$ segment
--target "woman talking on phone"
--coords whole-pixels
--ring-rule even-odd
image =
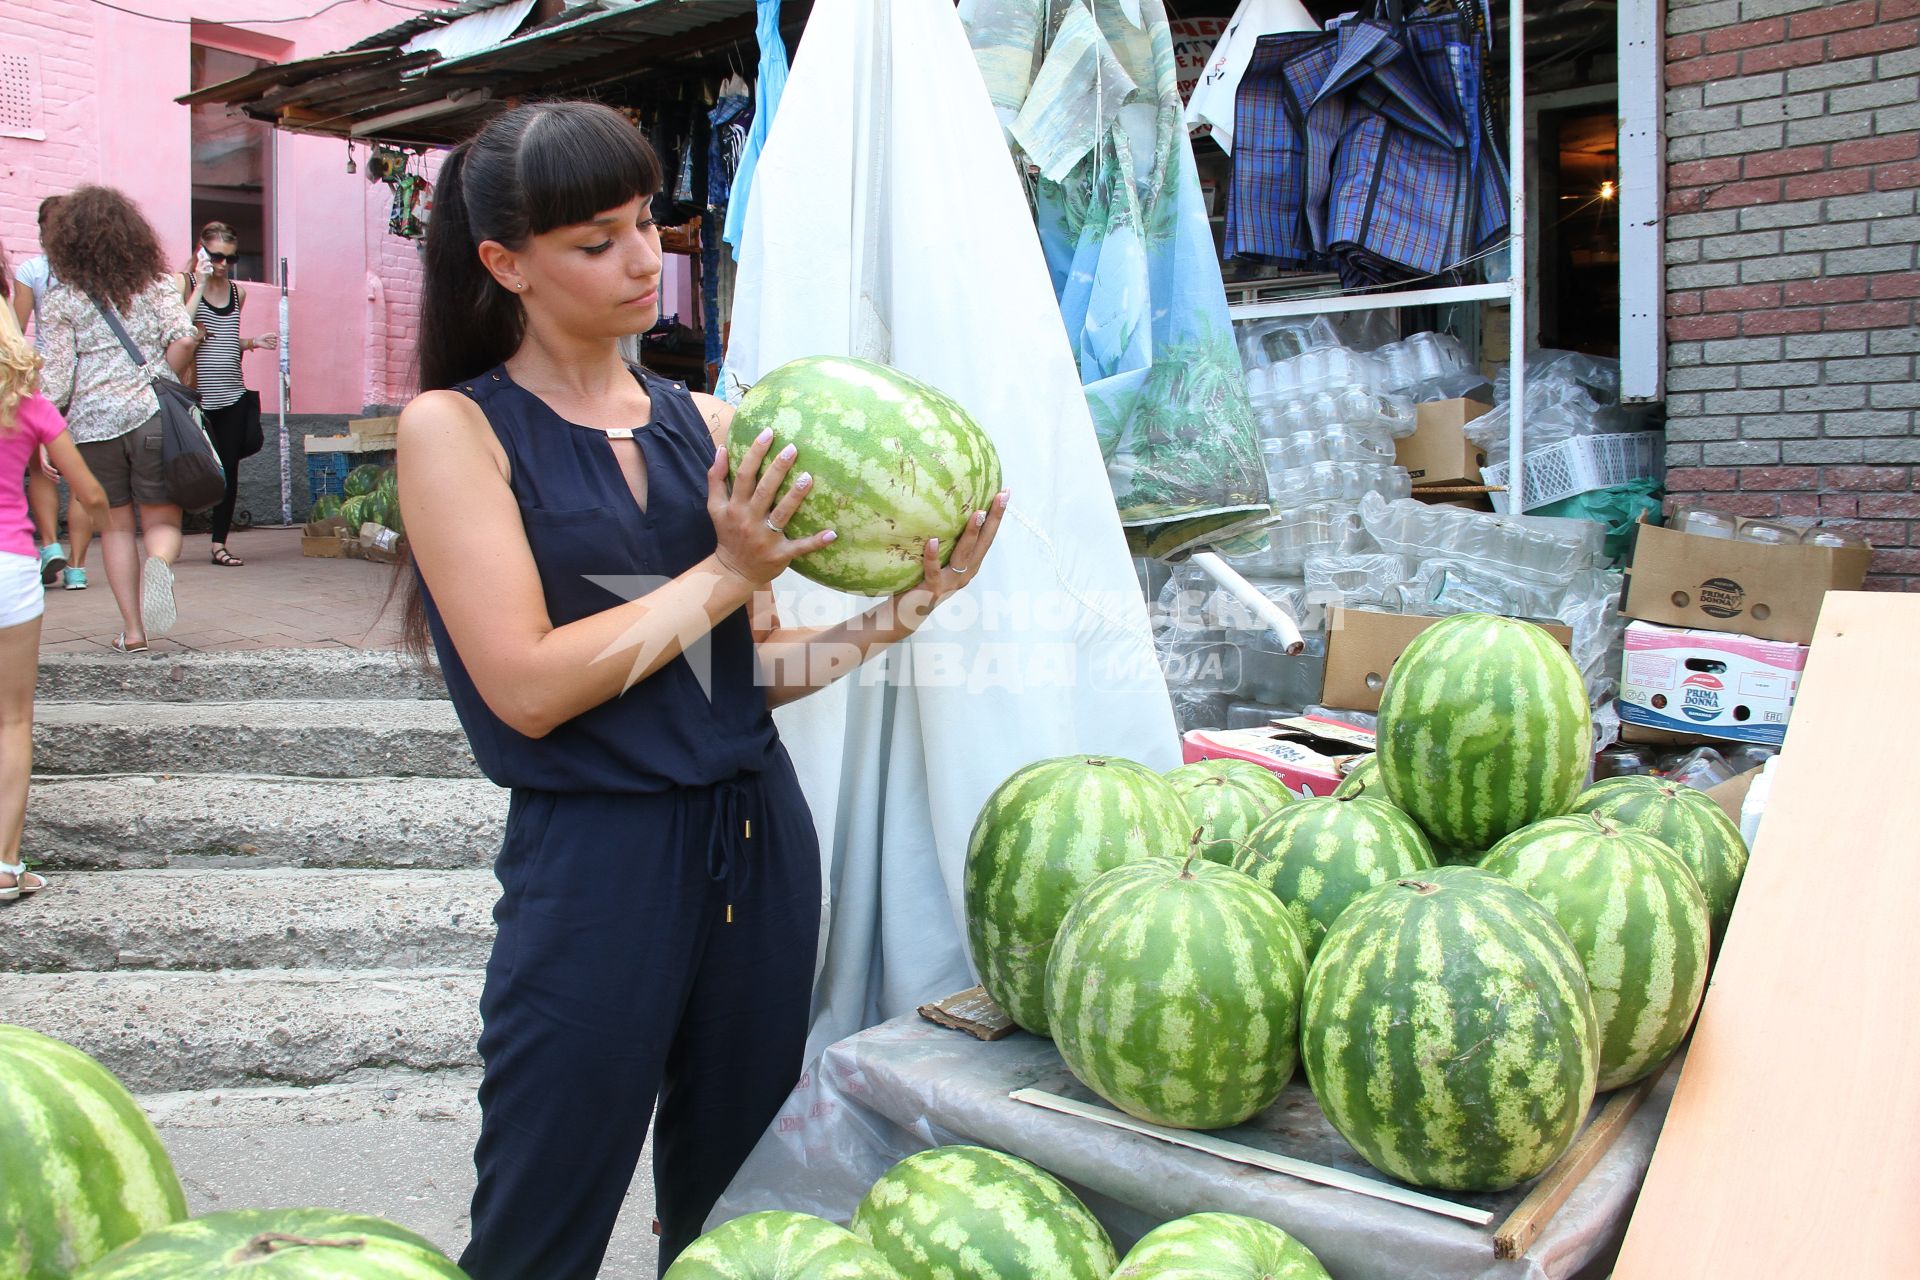
[[[226,493],[209,514],[213,565],[239,568],[245,562],[229,552],[227,544],[237,500],[239,466],[250,419],[258,421],[258,399],[244,384],[240,358],[246,351],[278,348],[278,333],[269,331],[254,337],[240,336],[241,313],[246,299],[245,289],[231,280],[239,255],[238,236],[228,224],[215,221],[201,227],[194,263],[179,278],[183,301],[196,326],[194,369],[208,432],[225,473]]]
[[[908,635],[979,566],[1002,520],[1005,492],[969,520],[945,568],[930,541],[921,582],[846,624],[818,630],[783,628],[767,588],[788,565],[834,540],[831,529],[796,541],[782,531],[808,493],[807,459],[758,439],[730,478],[724,441],[732,409],[619,359],[616,342],[656,323],[662,258],[650,205],[661,173],[636,128],[603,105],[548,102],[509,109],[446,159],[427,241],[419,355],[422,391],[399,419],[399,494],[419,580],[407,614],[413,643],[430,638],[482,770],[513,793],[497,873],[503,888],[482,1003],[484,1077],[471,1241],[460,1264],[476,1280],[591,1280],[597,1273],[657,1104],[654,1171],[662,1271],[686,1247],[796,1081],[802,1060],[820,905],[820,862],[813,821],[769,712],[850,665],[758,660],[767,650],[869,655]]]

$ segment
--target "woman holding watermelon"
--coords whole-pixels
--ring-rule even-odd
[[[930,541],[921,582],[847,624],[816,631],[782,627],[767,587],[791,562],[834,541],[832,529],[795,541],[782,532],[809,490],[804,471],[784,498],[774,496],[801,459],[760,437],[729,481],[726,404],[620,361],[615,343],[655,324],[662,257],[650,209],[660,170],[642,135],[612,109],[581,102],[511,108],[447,157],[428,238],[420,349],[421,394],[400,417],[398,453],[402,509],[418,574],[407,579],[409,643],[436,651],[479,764],[513,795],[497,872],[503,887],[482,1007],[483,1115],[471,1241],[460,1263],[477,1280],[585,1280],[596,1275],[657,1105],[655,1183],[662,1271],[701,1231],[707,1214],[792,1088],[801,1066],[820,905],[820,863],[813,822],[769,713],[911,633],[942,600],[964,586],[995,539],[1006,493],[969,519],[945,567]],[[763,664],[771,648],[785,655],[831,652],[836,661]]]

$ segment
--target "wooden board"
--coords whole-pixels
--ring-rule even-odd
[[[1912,989],[1920,964],[1920,933],[1914,905],[1920,882],[1920,788],[1910,740],[1920,717],[1920,671],[1912,661],[1920,628],[1920,594],[1828,593],[1782,755],[1775,765],[1768,808],[1672,1105],[1615,1271],[1616,1280],[1688,1280],[1693,1277],[1920,1277],[1920,1237],[1913,1228],[1920,1197],[1920,1003]]]
[[[1018,1029],[1015,1023],[980,986],[975,986],[935,1002],[919,1006],[917,1011],[920,1016],[935,1024],[962,1031],[984,1041],[1001,1040]]]

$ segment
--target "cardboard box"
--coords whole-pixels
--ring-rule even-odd
[[[1431,485],[1481,485],[1485,453],[1464,435],[1464,424],[1488,412],[1490,405],[1474,399],[1459,398],[1416,405],[1416,433],[1395,443],[1397,464],[1407,469],[1416,488]]]
[[[1377,711],[1380,697],[1393,664],[1417,635],[1442,619],[1431,617],[1380,613],[1336,607],[1330,610],[1326,670],[1322,699],[1325,706],[1352,710]],[[1552,622],[1539,624],[1561,644],[1570,649],[1572,636],[1569,628]]]
[[[333,517],[320,521],[311,521],[303,526],[301,548],[303,557],[314,558],[341,558],[347,554],[345,545],[347,534],[344,520],[338,517]]]
[[[1624,723],[1727,740],[1778,745],[1783,741],[1808,651],[1807,646],[1696,629],[1671,628],[1636,620],[1626,630],[1618,708]]]
[[[1824,596],[1829,591],[1858,589],[1864,581],[1873,552],[1869,548],[1763,544],[1705,537],[1643,522],[1637,525],[1621,605],[1621,614],[1655,623],[1736,634],[1803,645],[1810,642]]]
[[[1213,759],[1238,759],[1251,761],[1271,770],[1294,791],[1307,796],[1329,796],[1344,776],[1348,762],[1373,752],[1375,735],[1369,730],[1330,719],[1304,716],[1274,722],[1264,728],[1240,730],[1191,730],[1183,736],[1183,762]]]

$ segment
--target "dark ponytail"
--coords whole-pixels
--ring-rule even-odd
[[[502,363],[514,353],[524,336],[524,314],[519,299],[495,280],[478,257],[479,244],[491,240],[517,250],[530,236],[580,222],[657,191],[662,176],[656,156],[638,129],[613,109],[597,103],[565,101],[521,105],[496,117],[479,133],[453,150],[440,172],[426,242],[418,361],[420,390],[446,389]]]
[[[479,258],[479,245],[490,240],[518,250],[529,237],[581,222],[657,192],[662,178],[658,159],[637,128],[612,108],[581,100],[524,104],[504,112],[451,152],[439,171],[426,241],[417,360],[420,391],[449,389],[504,362],[516,352],[526,332],[521,301],[494,278]],[[432,652],[425,602],[410,555],[399,564],[390,594],[403,593],[402,644],[405,651],[424,663]]]

